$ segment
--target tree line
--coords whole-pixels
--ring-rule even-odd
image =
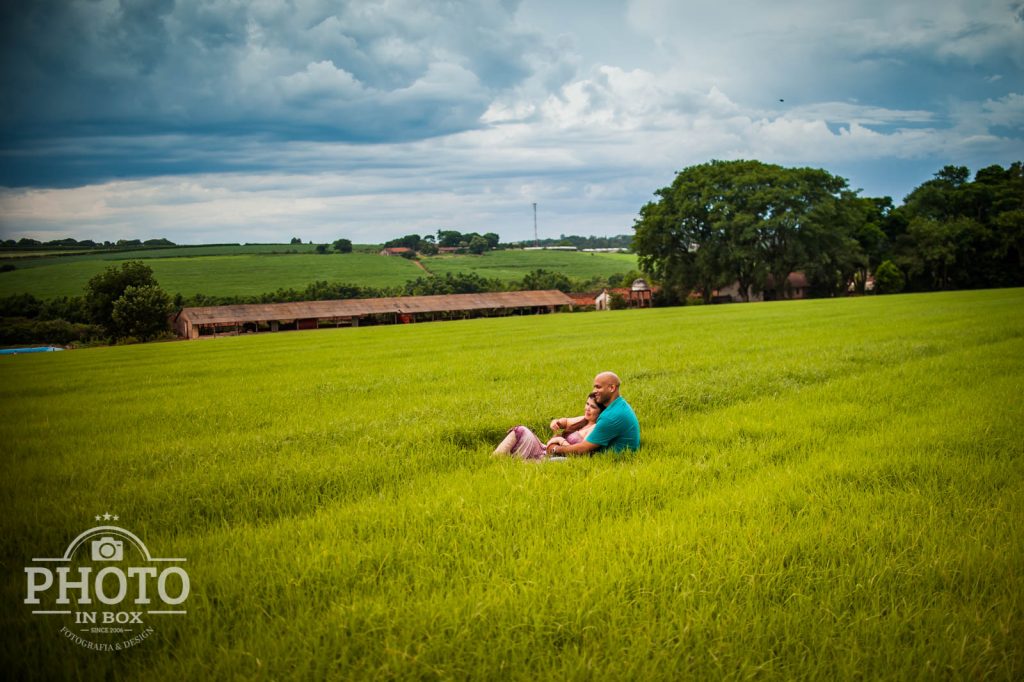
[[[561,234],[557,239],[549,238],[534,240],[529,240],[518,243],[518,245],[553,246],[572,246],[578,249],[630,249],[632,244],[633,236],[626,234],[612,236],[608,237],[572,235]]]
[[[714,161],[680,170],[671,185],[655,191],[657,199],[644,205],[634,226],[633,246],[642,269],[662,285],[663,302],[680,302],[696,291],[708,302],[714,290],[737,283],[742,296],[764,294],[785,297],[788,274],[799,271],[806,275],[813,296],[836,296],[852,290],[863,293],[871,277],[880,292],[1019,286],[1024,284],[1024,169],[1019,161],[1005,168],[995,164],[978,171],[972,181],[968,168],[948,165],[910,193],[898,208],[890,197],[870,198],[849,189],[847,180],[820,169],[783,167],[756,161]]]
[[[526,274],[522,280],[509,282],[472,273],[448,273],[443,276],[421,276],[400,286],[379,288],[324,281],[312,282],[303,289],[285,288],[255,296],[167,295],[158,285],[151,269],[141,261],[130,261],[108,268],[89,280],[84,295],[41,300],[28,293],[0,297],[0,346],[32,343],[81,344],[147,341],[170,335],[168,319],[173,312],[185,307],[277,303],[329,300],[556,289],[565,292],[589,290],[626,285],[641,274],[635,271],[583,280],[570,278],[562,273],[538,269]]]
[[[2,241],[2,247],[6,249],[21,249],[54,248],[66,249],[71,248],[87,248],[120,249],[140,247],[145,246],[149,247],[158,246],[176,246],[175,242],[162,238],[142,240],[138,239],[120,239],[115,242],[109,241],[102,241],[98,242],[90,239],[78,240],[71,238],[66,238],[46,241],[42,241],[30,238],[22,238],[18,240],[9,239]]]

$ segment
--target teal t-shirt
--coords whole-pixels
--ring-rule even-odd
[[[603,449],[609,448],[616,452],[628,449],[637,450],[640,446],[640,428],[635,413],[625,399],[620,396],[601,412],[594,428],[586,438],[588,442],[598,445]]]

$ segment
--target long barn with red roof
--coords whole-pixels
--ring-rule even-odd
[[[555,312],[560,307],[573,305],[573,300],[559,290],[546,290],[359,299],[263,304],[249,304],[182,308],[172,319],[174,330],[183,338],[194,339],[204,336],[298,329],[316,329],[322,327],[359,326],[361,320],[388,323],[402,323],[466,317],[487,314],[541,313]]]

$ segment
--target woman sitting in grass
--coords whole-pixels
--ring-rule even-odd
[[[514,455],[524,459],[541,459],[545,456],[548,446],[556,444],[561,445],[572,445],[582,442],[593,429],[603,408],[596,402],[596,393],[591,393],[587,398],[584,415],[579,417],[566,417],[553,420],[550,424],[551,430],[557,434],[544,444],[528,427],[520,425],[511,429],[493,453]]]

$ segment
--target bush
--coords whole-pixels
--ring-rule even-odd
[[[903,290],[905,283],[905,278],[903,273],[900,268],[890,261],[887,260],[879,265],[874,275],[875,283],[874,292],[880,294],[885,294],[898,293]]]
[[[610,299],[609,306],[611,310],[618,310],[627,309],[629,306],[628,301],[621,295],[612,291],[609,297]]]
[[[567,293],[573,290],[573,284],[569,278],[563,273],[549,271],[542,269],[536,269],[527,274],[523,279],[521,284],[522,290],[557,290]]]
[[[46,344],[63,345],[74,343],[85,343],[102,337],[104,333],[103,328],[95,325],[73,323],[62,320],[37,320],[20,317],[0,318],[0,345]]]
[[[89,309],[83,297],[69,297],[65,296],[46,300],[42,302],[38,317],[43,320],[64,320],[69,322],[86,324],[91,322]]]
[[[16,294],[0,298],[0,317],[11,318],[34,318],[38,317],[44,303],[27,292],[22,294]]]

